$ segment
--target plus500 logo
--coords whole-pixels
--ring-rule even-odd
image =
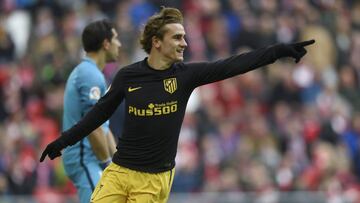
[[[158,116],[170,114],[176,112],[178,108],[177,107],[177,101],[171,101],[173,102],[169,102],[158,104],[150,103],[146,109],[142,108],[137,108],[133,106],[129,105],[128,112],[130,115],[139,116]]]

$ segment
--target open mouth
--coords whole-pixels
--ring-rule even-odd
[[[184,50],[185,49],[179,49],[175,51],[178,53],[183,54]]]

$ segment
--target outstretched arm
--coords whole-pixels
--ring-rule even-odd
[[[189,68],[192,82],[189,84],[195,84],[194,88],[195,87],[214,82],[229,78],[239,74],[242,74],[247,72],[269,64],[274,63],[277,59],[281,58],[288,57],[294,58],[296,63],[307,53],[305,47],[314,43],[314,40],[300,42],[288,44],[277,44],[237,55],[232,56],[228,58],[223,59],[212,62],[198,63],[190,63],[186,64]]]

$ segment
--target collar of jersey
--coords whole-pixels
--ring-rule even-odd
[[[158,70],[153,68],[148,64],[147,59],[149,57],[146,57],[143,61],[144,66],[149,70],[157,73],[166,73],[172,70],[174,65],[173,63],[169,68],[162,70]]]
[[[83,61],[86,61],[91,63],[97,67],[97,65],[94,60],[89,57],[85,56],[83,59]]]

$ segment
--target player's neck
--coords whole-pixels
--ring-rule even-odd
[[[101,55],[103,54],[94,52],[89,52],[85,54],[87,55],[86,56],[92,59],[96,64],[99,69],[102,70],[104,69],[106,61],[105,63],[105,57]]]
[[[151,52],[147,59],[148,65],[152,68],[156,70],[165,70],[169,68],[172,64],[172,62],[167,60],[163,57],[160,56],[155,53],[153,53]]]

